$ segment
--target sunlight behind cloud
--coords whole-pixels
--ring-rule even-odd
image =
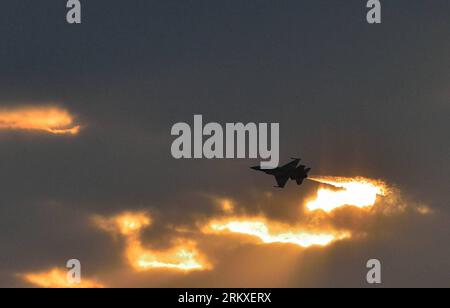
[[[251,236],[259,239],[262,243],[267,244],[279,243],[286,244],[293,244],[305,248],[313,246],[327,246],[333,242],[351,237],[350,232],[342,232],[326,230],[317,230],[311,231],[276,223],[269,222],[262,218],[251,218],[253,219],[234,217],[236,218],[228,218],[220,220],[214,220],[210,222],[203,229],[205,233],[215,233],[220,234],[229,233],[233,233]]]
[[[95,217],[94,221],[98,227],[106,231],[115,233],[124,237],[125,241],[125,255],[130,265],[137,271],[145,271],[153,269],[163,269],[183,271],[185,272],[192,271],[196,271],[209,269],[209,264],[196,247],[195,243],[189,240],[179,239],[172,248],[166,250],[146,249],[142,243],[141,236],[141,231],[145,228],[151,225],[151,218],[147,213],[141,212],[133,213],[128,212],[109,218]]]
[[[338,208],[345,206],[351,206],[361,208],[370,208],[375,205],[378,196],[385,196],[389,190],[387,186],[384,182],[369,179],[360,177],[349,178],[341,177],[311,177],[309,180],[332,186],[336,189],[327,188],[323,187],[318,189],[316,198],[307,203],[306,208],[310,211],[322,210],[328,213]]]
[[[102,284],[96,281],[87,279],[82,279],[79,284],[75,283],[70,283],[67,277],[67,272],[59,269],[55,268],[45,272],[31,273],[27,273],[20,276],[27,282],[35,286],[43,288],[105,288]]]
[[[79,133],[81,126],[75,124],[74,116],[67,111],[58,107],[41,106],[39,107],[27,107],[5,108],[0,108],[0,130],[14,130],[37,131],[58,135],[75,135]]]

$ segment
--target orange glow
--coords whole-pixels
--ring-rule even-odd
[[[126,212],[119,215],[115,216],[111,218],[105,218],[97,216],[94,219],[95,224],[100,228],[106,231],[111,232],[118,233],[123,236],[128,237],[139,235],[141,230],[151,225],[152,221],[149,215],[145,212]]]
[[[427,206],[423,205],[421,206],[416,207],[416,210],[419,214],[424,215],[430,215],[434,213],[432,209]]]
[[[293,244],[305,248],[313,246],[326,246],[338,240],[341,240],[352,237],[349,232],[342,232],[319,230],[321,231],[312,231],[296,229],[286,225],[275,223],[271,223],[262,218],[253,218],[249,219],[245,218],[229,218],[227,219],[212,221],[204,228],[204,233],[216,233],[220,234],[225,233],[233,233],[247,235],[257,238],[265,244],[281,243],[288,244]]]
[[[333,186],[338,189],[320,188],[315,199],[307,203],[306,207],[309,211],[322,210],[328,213],[338,208],[345,206],[352,206],[360,208],[372,208],[375,204],[378,196],[385,196],[388,192],[387,186],[384,182],[360,177],[351,178],[337,177],[311,177],[310,180]]]
[[[75,125],[73,116],[66,110],[55,107],[21,107],[19,108],[6,108],[0,109],[0,130],[21,130],[40,131],[60,135],[77,135],[81,127],[79,125]]]
[[[151,225],[151,219],[147,213],[131,213],[129,212],[107,219],[97,217],[94,220],[99,227],[107,231],[118,233],[124,237],[126,242],[126,248],[125,255],[132,268],[138,271],[144,271],[152,269],[167,269],[183,271],[206,270],[209,266],[205,259],[197,249],[194,242],[183,240],[178,240],[174,247],[163,251],[144,248],[141,239],[141,231]]]
[[[166,251],[160,251],[143,248],[142,243],[137,239],[129,239],[127,243],[126,254],[127,259],[134,269],[138,271],[143,271],[151,269],[170,269],[184,271],[205,270],[208,266],[196,248],[194,242],[181,242],[174,247]]]
[[[67,272],[59,269],[55,268],[46,272],[34,273],[30,273],[21,275],[25,281],[35,286],[43,288],[104,288],[103,285],[93,280],[82,279],[80,283],[70,283],[67,277]]]
[[[235,207],[233,201],[230,199],[223,198],[225,199],[220,199],[219,198],[218,203],[220,206],[221,210],[225,213],[230,214],[234,212]]]

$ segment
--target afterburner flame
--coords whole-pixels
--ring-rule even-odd
[[[328,213],[338,208],[345,206],[352,206],[360,208],[370,208],[374,206],[378,196],[385,196],[388,192],[388,187],[384,182],[360,177],[351,178],[339,177],[311,177],[310,180],[335,187],[338,189],[320,188],[318,191],[316,199],[308,202],[306,207],[309,211],[322,210]]]
[[[265,244],[281,243],[284,244],[293,244],[305,248],[313,246],[327,246],[333,242],[351,237],[350,232],[324,231],[317,231],[299,230],[289,226],[281,224],[268,222],[262,218],[255,218],[251,219],[243,218],[231,218],[223,220],[212,221],[204,228],[204,232],[209,233],[233,233],[247,235],[257,238]]]
[[[18,108],[0,108],[0,130],[23,130],[47,132],[47,133],[61,135],[77,135],[80,129],[80,126],[75,124],[74,117],[66,110],[55,107],[22,107]]]
[[[70,283],[67,277],[67,271],[65,271],[55,268],[45,272],[33,273],[29,273],[21,275],[24,280],[29,283],[35,286],[43,288],[105,288],[102,284],[93,280],[85,279],[83,278],[80,283]]]
[[[183,271],[192,271],[205,270],[209,268],[207,261],[197,249],[194,242],[180,239],[175,243],[174,247],[163,251],[144,248],[141,239],[141,231],[150,225],[152,220],[148,214],[142,212],[138,213],[132,213],[128,212],[108,219],[97,217],[94,220],[101,229],[119,234],[125,238],[126,246],[125,256],[132,267],[138,271],[144,271],[152,269],[167,269]]]

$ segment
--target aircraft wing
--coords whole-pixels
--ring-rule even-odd
[[[286,170],[289,169],[295,169],[300,161],[300,159],[296,159],[291,162],[279,168],[282,169]]]
[[[277,183],[279,188],[284,188],[286,184],[289,179],[289,177],[283,176],[275,176]]]

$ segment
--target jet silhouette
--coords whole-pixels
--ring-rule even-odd
[[[298,166],[301,159],[292,158],[293,161],[281,167],[273,169],[263,169],[258,166],[250,168],[254,170],[263,172],[267,174],[275,176],[278,186],[274,187],[280,188],[284,188],[289,179],[296,181],[298,185],[302,185],[303,181],[308,178],[308,174],[311,168],[307,168],[303,165]]]

